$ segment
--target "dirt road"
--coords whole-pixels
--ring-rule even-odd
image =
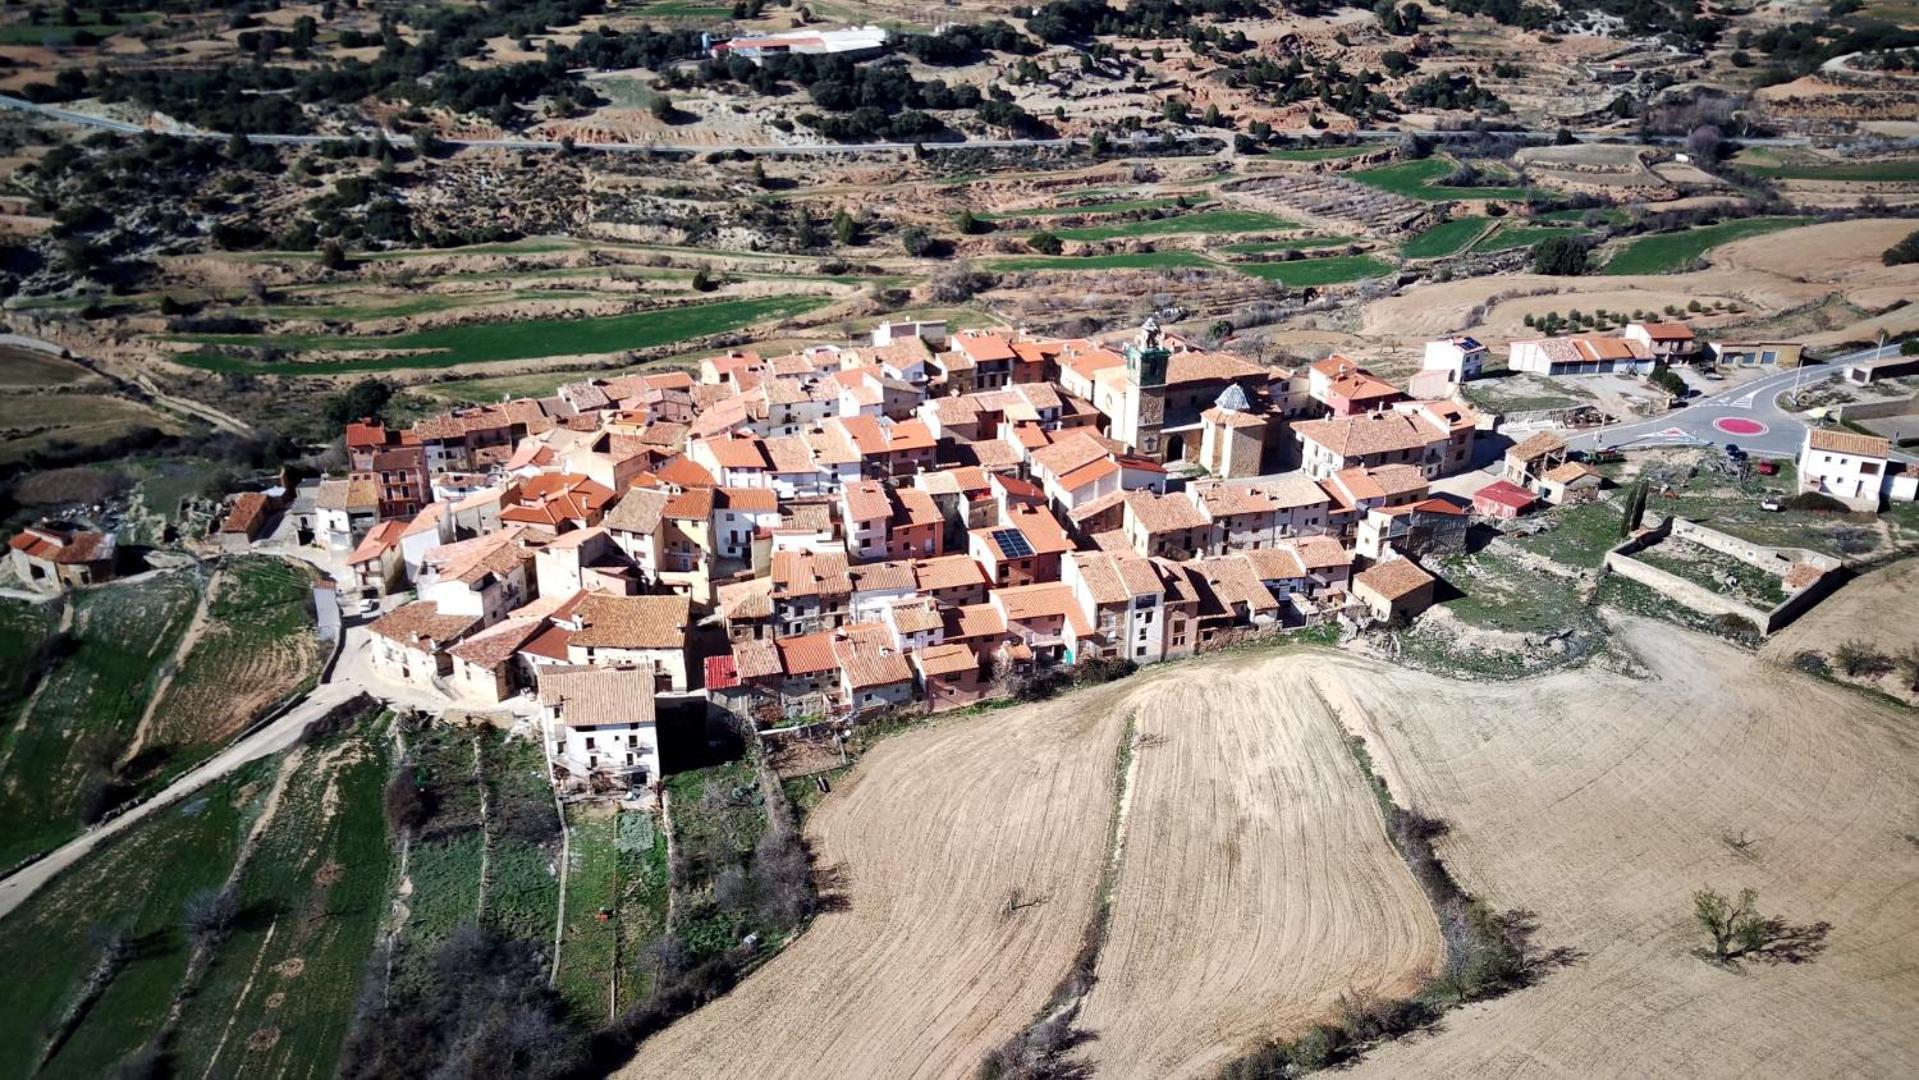
[[[51,879],[113,835],[247,763],[293,746],[306,725],[362,691],[356,684],[337,682],[320,686],[302,702],[279,719],[231,745],[175,781],[150,800],[75,839],[0,882],[0,919]]]
[[[1106,850],[1117,744],[1124,722],[1113,688],[1058,703],[955,720],[888,740],[814,814],[806,826],[821,866],[844,875],[843,909],[825,911],[801,938],[730,994],[648,1041],[621,1076],[944,1077],[969,1075],[986,1050],[1031,1021],[1070,964],[1090,915]]]
[[[1440,962],[1443,948],[1431,907],[1383,831],[1380,814],[1344,742],[1344,732],[1313,690],[1307,674],[1325,661],[1285,655],[1223,675],[1219,662],[1184,666],[1145,685],[1127,700],[1136,717],[1138,760],[1112,922],[1081,1024],[1095,1036],[1087,1054],[1101,1077],[1208,1076],[1264,1038],[1294,1034],[1332,1014],[1340,994],[1405,996]]]

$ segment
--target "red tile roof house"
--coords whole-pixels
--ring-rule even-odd
[[[55,593],[71,587],[97,584],[113,579],[117,542],[112,534],[80,529],[57,523],[45,522],[25,529],[10,539],[9,557],[16,576],[24,585],[37,591]]]
[[[261,492],[245,492],[236,496],[217,530],[218,540],[222,551],[231,554],[245,553],[259,536],[270,509],[268,496]]]
[[[569,631],[567,646],[569,662],[583,665],[636,666],[652,672],[662,692],[683,693],[689,691],[688,634],[692,623],[689,599],[681,596],[625,596],[588,592],[580,594],[552,613],[553,624]]]
[[[407,527],[407,521],[392,519],[375,525],[347,559],[354,583],[362,596],[384,597],[403,580],[403,557],[400,541]]]
[[[1000,527],[971,530],[969,534],[969,555],[985,569],[990,580],[1002,586],[1059,580],[1059,557],[1073,547],[1064,530],[1050,512],[1044,509],[1009,505],[1006,519]]]
[[[1473,496],[1473,512],[1479,516],[1502,520],[1515,519],[1531,508],[1536,501],[1532,494],[1507,480],[1501,479],[1479,489]]]
[[[912,653],[911,658],[921,695],[930,710],[935,712],[973,704],[988,696],[992,688],[981,669],[979,659],[968,645],[955,643],[929,646]]]
[[[1402,558],[1378,564],[1356,575],[1353,580],[1353,595],[1369,609],[1373,617],[1383,622],[1405,621],[1414,618],[1433,603],[1436,579],[1411,560]]]
[[[443,677],[452,671],[453,661],[447,650],[482,624],[477,616],[442,614],[432,601],[415,601],[386,614],[369,626],[372,641],[371,662],[374,671],[386,677],[422,688],[442,690]]]

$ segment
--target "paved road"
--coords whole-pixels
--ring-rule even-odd
[[[1779,404],[1779,396],[1795,388],[1808,389],[1836,377],[1844,364],[1898,354],[1898,344],[1879,348],[1871,348],[1838,357],[1831,364],[1777,372],[1704,398],[1694,399],[1688,407],[1652,418],[1583,432],[1566,440],[1572,449],[1591,450],[1602,447],[1645,448],[1663,445],[1720,444],[1733,443],[1758,456],[1796,457],[1804,437],[1805,423]],[[1754,423],[1766,429],[1759,435],[1740,430]],[[1723,420],[1733,431],[1717,426]]]
[[[916,150],[1045,148],[1086,145],[1085,137],[979,139],[951,142],[886,142],[798,145],[631,143],[575,142],[576,149],[615,153],[744,153],[772,156],[796,156],[903,152]],[[230,133],[213,131],[161,131],[56,106],[39,104],[9,95],[0,95],[0,109],[29,111],[54,120],[122,134],[163,134],[171,137],[226,140]],[[370,129],[355,135],[248,135],[253,142],[274,145],[315,145],[380,136],[382,132]],[[559,150],[562,144],[553,140],[505,138],[485,140],[441,140],[449,146],[519,150]],[[1683,144],[1685,136],[1642,136],[1620,131],[1592,130],[1571,133],[1581,143],[1623,138],[1669,144]],[[1741,144],[1760,146],[1803,146],[1812,143],[1808,137],[1742,138]],[[1362,140],[1389,140],[1402,138],[1407,132],[1397,129],[1362,129],[1347,133]],[[1231,142],[1231,132],[1189,132],[1173,136],[1182,143],[1209,140]],[[1120,147],[1159,142],[1163,135],[1138,133],[1109,140]],[[1481,133],[1468,131],[1419,132],[1434,140],[1474,139]],[[1555,137],[1558,129],[1507,133],[1543,140]],[[397,145],[411,145],[411,136],[385,132],[386,139]],[[1919,138],[1893,141],[1919,145]]]

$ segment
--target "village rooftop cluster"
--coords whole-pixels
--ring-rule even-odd
[[[1151,320],[1118,346],[924,323],[882,325],[864,347],[822,345],[779,356],[734,350],[681,371],[571,382],[551,396],[452,410],[397,430],[368,419],[345,429],[348,474],[236,497],[217,535],[223,547],[244,551],[282,505],[299,538],[345,560],[339,606],[370,614],[375,672],[478,708],[537,699],[559,778],[633,788],[660,777],[657,707],[674,702],[719,706],[764,727],[971,705],[1051,672],[1089,664],[1146,664],[1334,619],[1354,627],[1411,620],[1433,601],[1438,582],[1421,560],[1463,549],[1468,527],[1591,496],[1604,481],[1551,433],[1534,434],[1507,449],[1500,476],[1467,495],[1435,493],[1433,481],[1469,470],[1489,421],[1461,402],[1459,383],[1479,376],[1487,349],[1467,336],[1429,343],[1424,368],[1401,389],[1341,355],[1292,368],[1263,366],[1165,333]],[[13,539],[20,580],[58,588],[111,574],[111,542],[49,522]],[[1802,483],[1876,507],[1885,440],[1813,431],[1802,455]],[[1685,361],[1702,352],[1682,324],[1631,325],[1621,337],[1569,346],[1623,365]],[[1589,364],[1554,342],[1513,342],[1512,364]]]

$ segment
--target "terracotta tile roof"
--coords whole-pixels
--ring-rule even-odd
[[[1354,576],[1355,591],[1362,587],[1388,601],[1397,600],[1436,580],[1411,559],[1402,558],[1378,564]]]
[[[816,465],[830,466],[856,464],[862,460],[862,453],[855,441],[843,428],[833,425],[807,431],[801,436]]]
[[[1279,581],[1306,577],[1307,571],[1298,554],[1292,549],[1280,547],[1250,550],[1241,553],[1262,581]]]
[[[766,469],[768,462],[759,440],[751,438],[719,438],[707,440],[705,445],[714,460],[722,469]]]
[[[1694,335],[1688,325],[1682,322],[1666,321],[1662,322],[1639,324],[1650,339],[1656,341],[1690,341],[1694,339]]]
[[[873,624],[866,626],[847,626],[834,635],[833,652],[843,672],[843,679],[850,688],[857,690],[912,681],[912,669],[905,655],[891,645],[884,627]]]
[[[1016,355],[1006,337],[998,334],[979,333],[968,331],[961,331],[950,338],[951,347],[965,354],[975,362],[1012,361]]]
[[[236,496],[230,509],[217,530],[221,533],[252,535],[259,527],[267,513],[268,499],[263,492],[247,492]]]
[[[402,537],[409,537],[431,532],[437,533],[440,523],[451,508],[452,504],[443,501],[427,504],[407,525]]]
[[[819,465],[806,441],[798,436],[783,436],[765,439],[762,444],[766,455],[771,464],[772,471],[780,473],[801,473],[819,471]]]
[[[1203,528],[1211,523],[1187,494],[1181,493],[1161,496],[1145,489],[1138,489],[1127,493],[1126,506],[1129,513],[1149,534]]]
[[[1003,635],[1006,631],[1005,619],[991,601],[945,609],[945,636],[949,639],[970,639]]]
[[[1008,623],[1058,616],[1063,617],[1070,613],[1078,614],[1079,608],[1070,588],[1062,583],[1048,582],[995,589],[993,593],[994,600],[1004,612]]]
[[[1120,465],[1109,457],[1102,457],[1059,476],[1056,482],[1067,491],[1073,491],[1120,471]]]
[[[378,490],[373,478],[365,474],[355,474],[347,478],[330,478],[321,480],[315,498],[315,505],[322,510],[374,511],[378,505]]]
[[[1173,386],[1194,382],[1225,381],[1248,377],[1264,377],[1265,369],[1232,353],[1188,350],[1173,353],[1169,359],[1166,379],[1168,385]]]
[[[480,622],[477,617],[460,615],[441,615],[434,602],[416,601],[388,613],[372,623],[368,629],[374,634],[411,647],[423,647],[428,651],[436,651],[459,639]]]
[[[902,560],[870,563],[850,567],[846,572],[852,592],[868,592],[901,590],[910,591],[916,589],[916,579],[911,562]]]
[[[594,728],[612,726],[652,725],[656,722],[655,707],[656,684],[652,670],[631,667],[572,667],[542,669],[539,674],[539,695],[542,706],[559,707],[559,717],[569,728]]]
[[[781,650],[772,640],[747,640],[736,643],[732,650],[732,658],[737,676],[741,679],[758,679],[778,676],[784,673]]]
[[[770,619],[774,613],[772,598],[773,583],[771,577],[756,577],[747,580],[722,584],[716,588],[717,609],[723,617],[732,622]]]
[[[956,466],[918,474],[913,480],[915,487],[936,495],[984,492],[989,486],[988,473],[983,469],[971,466]]]
[[[778,551],[772,554],[770,575],[774,583],[774,595],[779,598],[794,598],[814,596],[847,596],[852,591],[845,552]]]
[[[1064,475],[1109,455],[1108,448],[1088,432],[1075,432],[1061,437],[1053,444],[1031,452],[1030,457],[1035,469],[1057,476]]]
[[[1252,485],[1212,483],[1192,486],[1188,489],[1206,515],[1214,521],[1230,517],[1272,512],[1278,510],[1278,504],[1266,491]]]
[[[1319,536],[1298,537],[1286,543],[1296,554],[1303,566],[1310,570],[1315,570],[1341,566],[1350,566],[1353,560],[1353,554],[1331,537]]]
[[[1581,462],[1568,461],[1549,470],[1542,475],[1543,480],[1561,484],[1571,483],[1589,476],[1602,476],[1603,474]]]
[[[524,644],[520,651],[530,655],[558,661],[566,661],[568,657],[567,647],[572,635],[566,628],[556,625],[548,624]]]
[[[1249,613],[1277,610],[1279,603],[1263,583],[1263,576],[1245,557],[1236,554],[1220,557],[1193,560],[1193,568],[1223,606],[1244,605]]]
[[[711,487],[717,485],[717,480],[706,468],[682,455],[671,459],[654,472],[661,481],[674,486],[684,488]]]
[[[861,480],[845,485],[842,494],[847,519],[852,523],[885,519],[891,517],[893,509],[886,487],[877,480]]]
[[[778,512],[778,494],[770,489],[754,488],[718,488],[716,494],[716,507],[741,513],[764,514]]]
[[[1125,604],[1140,596],[1155,595],[1163,592],[1161,581],[1150,563],[1146,559],[1098,551],[1074,552],[1070,557],[1075,564],[1093,602],[1097,604]]]
[[[714,489],[690,489],[674,496],[664,505],[661,514],[664,518],[678,520],[709,521],[712,515],[714,504]]]
[[[42,524],[29,527],[10,539],[9,546],[30,558],[62,565],[70,565],[113,559],[117,544],[113,535],[89,530],[63,529],[52,525]]]
[[[666,507],[674,497],[663,490],[646,488],[634,488],[628,490],[602,519],[602,525],[610,530],[641,535],[651,535],[657,532]]]
[[[944,519],[937,505],[929,494],[914,487],[893,489],[893,495],[899,504],[900,512],[894,519],[896,523],[911,527],[921,527],[940,524]]]
[[[915,560],[912,564],[918,591],[925,592],[987,584],[985,571],[970,557],[961,553],[926,559]]]
[[[1265,494],[1280,509],[1295,509],[1320,505],[1329,502],[1326,493],[1304,473],[1295,471],[1261,479],[1254,487]]]
[[[1387,498],[1425,492],[1429,487],[1429,483],[1423,473],[1415,467],[1401,463],[1393,463],[1368,469],[1368,478],[1381,495]]]
[[[1010,554],[999,543],[999,534],[1011,530],[1023,536],[1033,555],[1059,554],[1071,550],[1073,545],[1063,528],[1049,510],[1015,503],[1008,506],[1006,514],[1000,525],[971,530],[972,535],[980,537],[991,550],[1001,559],[1029,557],[1028,553]]]
[[[1125,490],[1119,489],[1081,504],[1067,512],[1068,518],[1076,525],[1080,525],[1101,515],[1112,509],[1125,503],[1129,492]]]
[[[833,631],[824,631],[806,635],[780,638],[775,640],[784,673],[790,675],[804,675],[837,669],[840,664],[833,647]],[[736,650],[736,662],[740,656]]]
[[[891,621],[896,629],[903,634],[921,633],[941,628],[944,624],[944,616],[939,605],[925,598],[896,603],[889,608]]]
[[[1889,439],[1839,430],[1814,428],[1809,430],[1808,438],[1811,449],[1824,452],[1866,457],[1883,458],[1888,456],[1890,445]]]
[[[1567,446],[1563,440],[1548,432],[1538,432],[1508,449],[1505,456],[1514,460],[1529,461],[1548,454],[1566,452]]]
[[[913,662],[924,677],[937,677],[959,675],[979,671],[979,660],[970,648],[961,644],[940,644],[926,647],[913,653]]]
[[[1448,434],[1423,418],[1389,411],[1369,414],[1297,422],[1292,427],[1302,438],[1321,446],[1342,458],[1361,457],[1423,448],[1445,439]]]
[[[528,555],[519,542],[524,530],[519,527],[510,527],[498,532],[431,548],[423,555],[423,562],[432,568],[437,579],[473,584],[486,580],[489,576],[503,577],[522,564]]]
[[[653,649],[679,649],[685,646],[687,630],[691,622],[689,600],[682,596],[619,596],[598,592],[582,595],[571,614],[571,621],[576,624],[569,644],[582,647]]]
[[[508,618],[465,639],[449,650],[453,656],[488,670],[496,669],[515,655],[547,626],[543,620],[527,618]]]
[[[406,524],[396,518],[376,524],[347,559],[349,565],[357,565],[377,559],[397,545],[405,531]]]

